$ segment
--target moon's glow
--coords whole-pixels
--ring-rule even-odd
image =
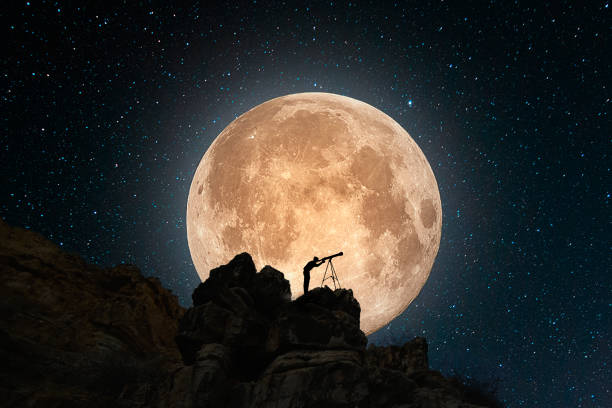
[[[439,247],[441,231],[441,206],[437,183],[425,156],[407,132],[389,116],[369,105],[347,97],[324,93],[302,93],[272,99],[250,110],[229,124],[211,145],[198,166],[190,188],[187,210],[187,229],[190,252],[200,279],[207,279],[210,269],[228,262],[235,254],[246,251],[251,254],[258,268],[268,264],[282,271],[290,282],[294,298],[302,294],[302,267],[315,255],[321,257],[343,251],[345,255],[333,260],[342,287],[351,288],[362,307],[361,328],[368,334],[378,329],[403,311],[418,294],[427,279]],[[320,285],[325,265],[311,271],[311,288]]]

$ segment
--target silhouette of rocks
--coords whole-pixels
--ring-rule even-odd
[[[283,351],[298,349],[345,349],[360,350],[365,348],[367,340],[364,334],[359,328],[359,320],[360,308],[358,303],[354,298],[350,290],[340,289],[333,291],[327,287],[314,289],[279,310],[278,316],[272,326],[268,339],[267,349]]]
[[[260,272],[256,274],[250,288],[250,292],[257,305],[258,309],[267,314],[273,313],[277,308],[291,300],[291,293],[289,281],[285,279],[283,273],[269,266],[265,266]]]
[[[193,306],[187,310],[180,307],[175,296],[161,286],[157,279],[143,277],[135,267],[125,265],[104,269],[87,264],[77,256],[67,254],[38,234],[9,226],[0,221],[0,359],[0,395],[5,406],[136,407],[232,407],[236,408],[283,407],[360,407],[435,408],[495,406],[494,401],[476,397],[457,380],[444,378],[439,372],[428,369],[426,340],[418,337],[402,346],[366,348],[367,339],[359,327],[360,307],[351,290],[316,288],[291,302],[289,283],[279,271],[267,266],[257,273],[251,257],[245,253],[237,255],[232,261],[211,271],[209,278],[193,292]]]
[[[211,270],[208,279],[200,284],[194,291],[192,298],[194,306],[202,305],[215,298],[221,289],[236,287],[248,287],[257,272],[253,261],[250,255],[246,253],[243,253],[238,255],[227,264]]]
[[[198,378],[184,394],[198,406],[207,402],[212,406],[251,407],[477,407],[464,400],[461,384],[429,369],[426,339],[418,338],[401,346],[381,347],[371,346],[366,350],[367,339],[359,328],[360,306],[350,289],[315,288],[291,303],[288,283],[280,272],[267,266],[253,276],[254,266],[248,254],[240,254],[228,264],[215,269],[216,273],[196,289],[198,304],[188,310],[181,320],[177,339],[186,367],[178,376]],[[214,285],[216,292],[200,296],[206,290]],[[244,265],[245,271],[239,271],[237,265]],[[225,271],[233,276],[224,279]]]

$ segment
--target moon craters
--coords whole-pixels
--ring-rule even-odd
[[[436,220],[437,214],[432,199],[426,199],[421,201],[420,208],[420,218],[423,226],[427,228],[431,228]]]

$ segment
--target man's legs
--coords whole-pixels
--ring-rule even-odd
[[[307,293],[308,291],[309,282],[310,278],[310,274],[309,270],[307,273],[305,270],[304,275],[304,293]]]

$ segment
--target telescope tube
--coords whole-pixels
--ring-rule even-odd
[[[342,256],[343,254],[343,252],[340,252],[323,258],[321,259],[320,260],[320,261],[324,261],[329,259],[329,260],[335,257]]]

